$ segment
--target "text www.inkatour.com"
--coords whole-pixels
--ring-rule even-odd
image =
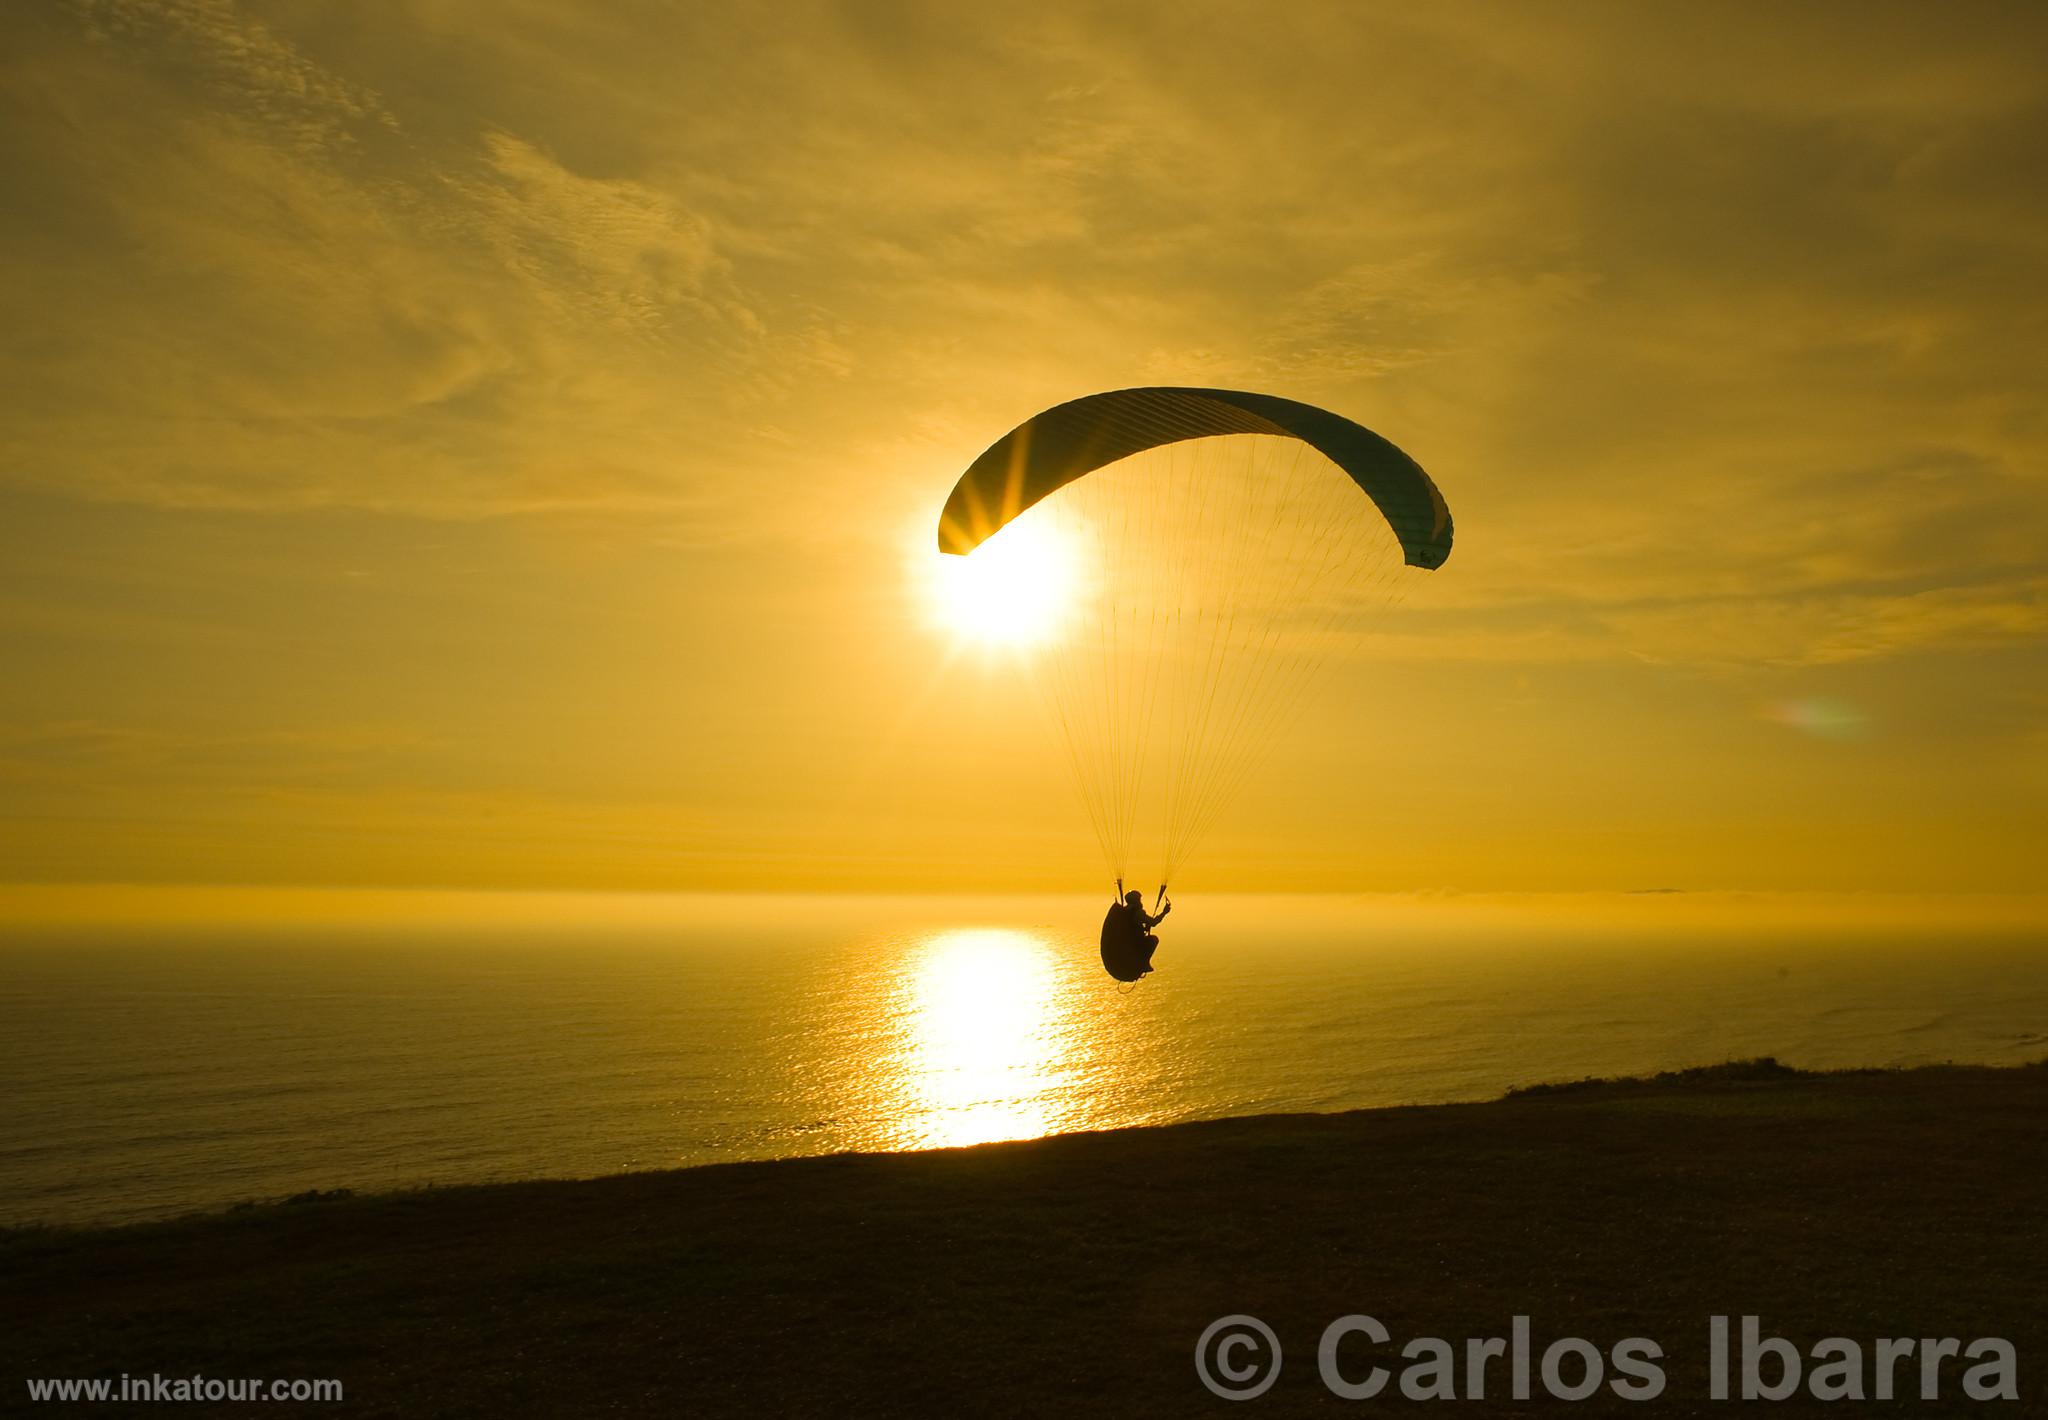
[[[342,1381],[334,1379],[263,1378],[214,1378],[202,1376],[124,1375],[113,1377],[26,1380],[31,1401],[129,1402],[252,1401],[340,1401],[344,1398]]]

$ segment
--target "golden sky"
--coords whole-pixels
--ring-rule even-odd
[[[1028,702],[934,631],[920,582],[937,504],[973,455],[1037,408],[1095,390],[1161,382],[1265,390],[1329,406],[1394,438],[1438,478],[1458,519],[1457,553],[1354,658],[1208,845],[1191,885],[1370,889],[2023,889],[2048,846],[2048,438],[2041,394],[2048,315],[2048,11],[2021,5],[687,4],[82,0],[0,10],[0,448],[0,878],[23,881],[587,887],[1092,887],[1100,861]]]

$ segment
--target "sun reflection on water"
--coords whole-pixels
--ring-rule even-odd
[[[943,1147],[1039,1136],[1055,1126],[1050,1103],[1073,1058],[1076,1024],[1064,996],[1053,947],[1036,936],[1017,930],[973,929],[944,932],[925,941],[904,963],[905,1034],[891,1074],[898,1101],[895,1133],[899,1147]]]

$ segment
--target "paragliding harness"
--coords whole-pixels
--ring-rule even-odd
[[[1119,995],[1129,995],[1152,970],[1147,945],[1148,934],[1142,908],[1134,912],[1125,899],[1120,878],[1118,898],[1104,919],[1099,949],[1104,970],[1117,982]],[[1154,920],[1165,899],[1166,884],[1162,883],[1154,903]],[[1156,937],[1151,946],[1156,951]]]

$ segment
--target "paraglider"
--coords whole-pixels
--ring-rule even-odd
[[[1142,894],[1135,890],[1125,892],[1121,878],[1117,885],[1119,896],[1113,900],[1104,920],[1101,935],[1101,961],[1109,975],[1120,982],[1133,983],[1152,971],[1152,958],[1158,947],[1158,938],[1152,931],[1172,911],[1162,883],[1156,913],[1146,913]]]
[[[1094,394],[1041,412],[1001,437],[970,464],[946,498],[935,537],[948,556],[999,558],[1006,539],[1051,538],[1072,578],[1060,624],[1029,659],[1120,896],[1103,922],[1102,963],[1112,977],[1130,983],[1150,973],[1169,880],[1252,775],[1332,658],[1349,659],[1373,617],[1403,593],[1414,572],[1440,568],[1450,553],[1454,525],[1441,491],[1415,461],[1385,438],[1333,412],[1278,396],[1220,389],[1153,387]],[[1157,855],[1161,888],[1153,914],[1121,886],[1139,844]]]

